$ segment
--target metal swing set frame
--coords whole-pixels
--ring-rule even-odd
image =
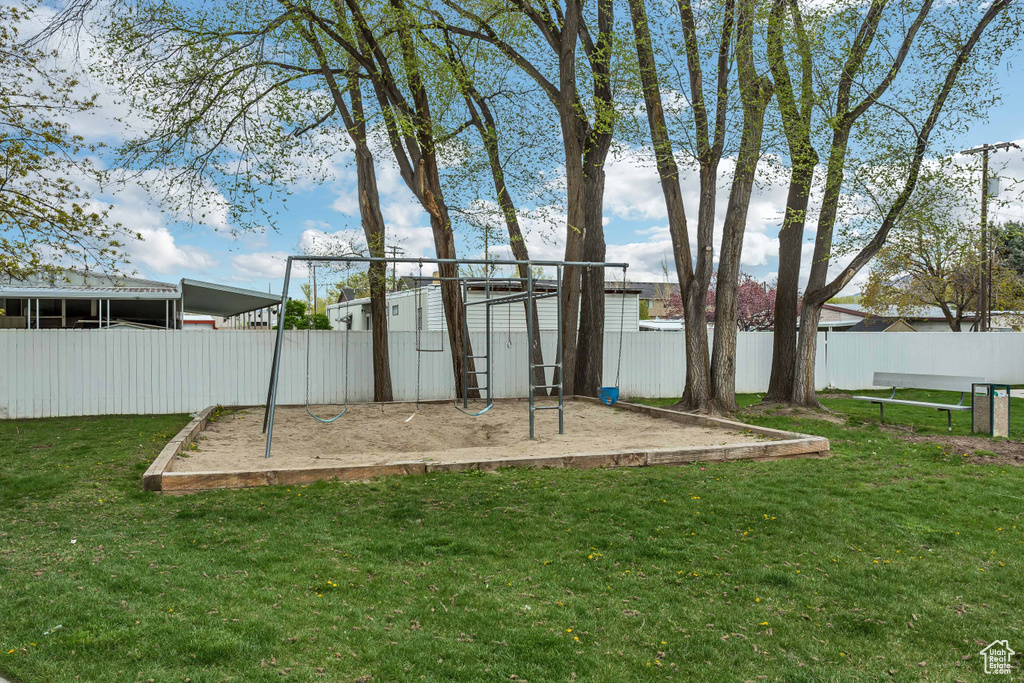
[[[459,408],[457,396],[455,407],[467,415],[480,416],[493,406],[491,347],[491,307],[497,305],[511,305],[522,301],[527,302],[526,321],[528,345],[529,417],[530,440],[535,439],[535,411],[540,410],[559,410],[559,434],[564,433],[564,396],[562,384],[562,329],[563,317],[561,293],[564,267],[593,268],[622,268],[624,284],[628,263],[517,260],[342,256],[318,256],[294,255],[287,257],[280,310],[284,312],[287,302],[293,263],[298,262],[313,263],[418,264],[422,272],[423,263],[456,265],[456,276],[431,278],[435,281],[457,281],[462,289],[462,321],[464,338],[468,339],[468,308],[473,305],[485,305],[485,355],[469,355],[467,343],[463,347],[463,406]],[[533,316],[537,300],[555,296],[557,303],[557,325],[556,358],[554,363],[534,363],[533,338],[540,330],[533,330]],[[284,335],[283,316],[278,325],[263,425],[266,442],[265,458],[270,458]],[[491,298],[489,269],[497,266],[526,266],[526,277],[501,277],[502,282],[526,284],[523,292]],[[476,413],[469,410],[469,374],[486,377],[486,386],[472,388],[486,393],[485,407]],[[535,290],[534,266],[556,268],[555,290],[538,294]],[[558,389],[558,404],[549,406],[535,406],[535,389]],[[419,402],[420,353],[444,351],[443,337],[440,349],[422,349],[420,342],[421,311],[417,310],[417,411]],[[538,368],[553,368],[554,384],[534,384],[534,370]],[[463,276],[458,274],[459,265],[485,265],[485,276]],[[469,302],[470,285],[484,285],[485,299]],[[346,337],[345,410],[330,422],[340,417],[348,410],[348,386],[347,359],[349,348]],[[468,371],[469,359],[486,361],[484,370]],[[309,413],[308,382],[309,347],[307,340],[307,385],[306,408]],[[620,359],[622,341],[620,332]],[[406,421],[415,416],[415,412]]]

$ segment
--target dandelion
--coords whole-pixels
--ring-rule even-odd
[[[768,622],[762,622],[758,625],[763,626],[768,626]]]
[[[762,600],[758,597],[756,597],[755,600],[755,602],[759,603]]]

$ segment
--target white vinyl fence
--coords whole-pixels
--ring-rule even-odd
[[[190,413],[210,405],[260,405],[266,401],[275,333],[250,331],[0,330],[0,418],[25,418],[69,415]],[[985,376],[990,381],[1024,384],[1024,333],[923,333],[839,333],[819,334],[816,379],[817,388],[869,389],[874,371]],[[309,390],[312,403],[337,403],[345,397],[345,358],[348,354],[348,398],[356,402],[372,400],[371,332],[350,332],[350,349],[346,349],[346,332],[326,331],[309,334]],[[624,396],[678,396],[683,390],[685,367],[683,334],[627,331],[623,340],[621,389]],[[527,391],[525,332],[492,334],[494,389],[496,397],[523,397]],[[771,367],[772,335],[768,332],[739,333],[736,361],[738,393],[765,391]],[[439,331],[423,333],[422,348],[446,348],[444,353],[420,353],[420,396],[424,399],[454,398],[448,342]],[[285,332],[278,400],[281,404],[302,404],[306,398],[306,332]],[[414,400],[416,392],[415,332],[399,332],[390,334],[390,356],[395,400]],[[605,342],[605,384],[614,383],[618,353],[618,333],[608,333]],[[554,332],[543,334],[544,363],[554,362]],[[484,353],[484,334],[472,334],[475,354]]]

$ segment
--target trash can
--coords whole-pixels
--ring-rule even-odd
[[[1010,386],[1005,384],[977,383],[972,385],[972,432],[1009,438]]]

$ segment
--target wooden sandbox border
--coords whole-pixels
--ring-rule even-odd
[[[615,407],[685,424],[718,428],[763,436],[775,440],[756,443],[710,446],[627,450],[581,454],[442,462],[424,461],[399,461],[379,465],[285,468],[257,470],[179,472],[170,471],[174,457],[186,449],[205,428],[214,407],[204,409],[166,446],[143,476],[143,489],[167,493],[185,493],[230,488],[242,488],[280,484],[299,485],[322,481],[359,481],[384,476],[423,474],[430,472],[491,471],[506,467],[587,469],[605,467],[639,467],[659,465],[682,465],[704,462],[828,457],[830,446],[827,438],[761,427],[725,419],[619,401]],[[576,396],[569,400],[598,401],[592,397]]]
[[[198,412],[192,420],[162,449],[160,453],[143,475],[143,490],[162,490],[162,478],[169,470],[174,458],[192,443],[195,439],[206,427],[215,406],[210,406]]]

